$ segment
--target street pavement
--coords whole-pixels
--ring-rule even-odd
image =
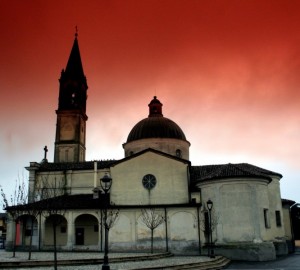
[[[260,262],[233,262],[225,269],[238,270],[258,270],[262,269],[267,270],[300,270],[300,249],[298,248],[294,254],[292,254],[282,257],[276,258],[278,259],[274,261]]]

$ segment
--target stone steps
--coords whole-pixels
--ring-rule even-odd
[[[141,268],[137,268],[123,269],[126,270],[139,270],[143,269],[148,270],[158,270],[162,269],[166,270],[170,269],[177,270],[191,269],[206,270],[217,270],[222,269],[229,264],[230,260],[224,257],[220,256],[216,256],[214,260],[207,261],[194,263],[182,264],[171,265],[150,267]],[[53,260],[34,260],[26,261],[16,261],[0,262],[0,269],[14,268],[17,269],[32,267],[40,267],[53,266]],[[157,254],[150,254],[138,256],[131,256],[110,258],[109,261],[111,263],[136,262],[141,261],[146,261],[164,259],[170,258],[174,255],[170,253],[161,253]],[[103,258],[99,259],[86,259],[58,260],[57,264],[60,266],[83,265],[90,265],[97,264],[99,265],[103,263]]]
[[[1,262],[0,265],[0,269],[13,268],[37,267],[52,266],[53,264],[53,260],[29,260],[25,261],[24,260],[20,261],[15,261]],[[135,261],[154,260],[166,258],[171,257],[174,255],[170,253],[159,253],[157,254],[152,254],[148,255],[120,257],[110,258],[109,261],[110,263],[114,263]],[[72,265],[83,265],[102,264],[103,262],[103,258],[95,259],[83,259],[59,260],[57,261],[57,265],[63,266]]]
[[[196,270],[218,270],[222,269],[230,263],[230,260],[224,257],[220,256],[216,256],[214,260],[203,262],[184,264],[170,265],[166,266],[152,267],[142,268],[144,270],[183,270],[187,269]],[[130,268],[126,270],[141,270],[141,268]]]

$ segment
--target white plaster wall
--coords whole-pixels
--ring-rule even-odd
[[[252,214],[252,195],[251,186],[245,183],[237,184],[237,183],[233,185],[231,184],[225,184],[220,187],[220,196],[222,212],[222,223],[220,219],[222,225],[223,231],[223,242],[240,241],[252,241],[254,238],[254,234]]]
[[[146,152],[145,154],[132,158],[125,162],[120,163],[111,168],[111,175],[113,179],[113,183],[111,189],[111,200],[117,205],[137,205],[160,204],[169,204],[188,203],[189,199],[187,176],[187,164],[178,161],[152,152]],[[147,174],[153,174],[157,180],[156,186],[149,191],[142,186],[142,178]]]
[[[189,209],[181,210],[177,209],[175,210],[171,210],[168,215],[169,216],[168,220],[168,224],[170,229],[170,240],[173,241],[197,241],[198,237],[198,229],[196,213],[193,210]]]
[[[137,240],[146,240],[144,239],[150,240],[151,238],[151,230],[142,222],[141,217],[142,216],[139,216],[137,222]],[[164,222],[161,224],[154,230],[153,236],[157,241],[158,239],[163,240],[165,237],[165,224]]]
[[[262,229],[264,226],[263,211],[264,205],[268,204],[268,198],[267,181],[263,179],[240,179],[235,178],[231,179],[226,179],[201,183],[197,186],[202,189],[202,202],[205,208],[208,199],[213,200],[213,214],[216,215],[218,224],[214,235],[218,243],[245,242],[260,242],[264,237]]]
[[[36,179],[36,186],[32,184],[30,187],[31,190],[37,187],[42,188],[45,181],[47,182],[51,188],[55,186],[55,180],[57,188],[62,183],[66,183],[66,187],[68,194],[72,195],[77,194],[91,194],[95,184],[95,174],[94,170],[69,170],[64,173],[63,171],[47,172],[38,173]],[[110,171],[107,169],[97,170],[96,177],[96,186],[100,186],[100,178],[104,176],[106,172]]]
[[[65,176],[63,172],[61,171],[57,171],[53,172],[41,172],[37,174],[36,179],[35,185],[34,187],[37,193],[42,193],[41,192],[43,188],[49,188],[50,190],[48,194],[52,196],[58,196],[63,194],[63,190],[62,189],[64,186],[66,182]],[[40,196],[38,194],[35,196],[39,196],[37,198]],[[41,197],[43,195],[41,194],[40,194]]]
[[[285,237],[285,232],[284,228],[283,221],[281,226],[277,226],[276,223],[276,217],[275,212],[276,210],[280,211],[281,215],[281,220],[283,220],[282,205],[281,201],[280,186],[279,178],[278,177],[274,177],[273,176],[272,181],[268,186],[269,203],[270,225],[270,229],[269,227],[266,231],[266,240],[278,240]]]
[[[150,148],[166,153],[171,155],[176,156],[176,150],[178,149],[180,150],[182,155],[181,158],[188,160],[189,160],[189,150],[190,144],[188,141],[178,140],[180,139],[164,138],[151,138],[147,139],[144,139],[138,140],[123,144],[123,146],[125,153],[125,157],[126,157],[144,150]]]
[[[290,210],[289,206],[287,204],[287,206],[282,208],[283,214],[282,220],[283,220],[284,227],[285,233],[285,237],[290,240],[292,239],[291,223]]]
[[[115,224],[111,229],[109,234],[111,242],[121,242],[123,243],[135,241],[135,229],[136,225],[135,216],[135,211],[122,211],[119,215],[118,219]]]
[[[67,177],[69,181],[70,179],[69,183],[71,190],[71,194],[92,194],[92,191],[94,187],[94,171],[92,170],[87,170],[83,171],[76,171],[68,172]],[[99,186],[100,184],[99,179],[103,176],[101,172],[102,171],[98,171],[97,176],[97,185]]]

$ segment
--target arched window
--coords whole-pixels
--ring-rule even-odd
[[[182,157],[182,153],[180,149],[177,149],[176,152],[176,156],[181,158]]]

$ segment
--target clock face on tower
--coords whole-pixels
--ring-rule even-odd
[[[156,183],[156,179],[154,175],[150,174],[148,174],[144,176],[142,180],[142,183],[144,187],[145,188],[149,190],[150,190],[155,187]]]

